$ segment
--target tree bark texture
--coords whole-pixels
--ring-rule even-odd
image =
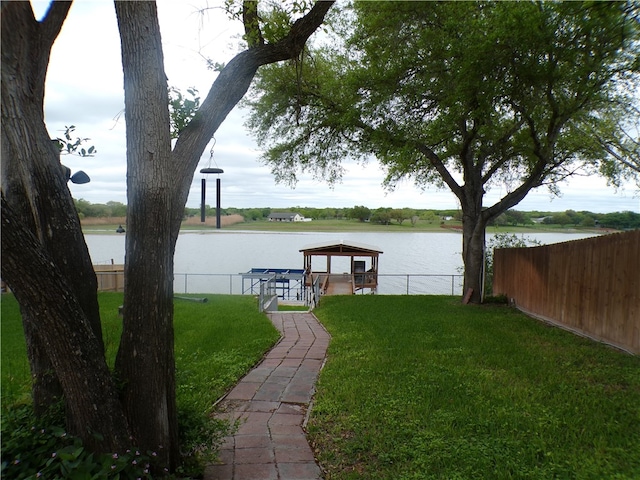
[[[11,288],[26,315],[31,319],[29,324],[35,335],[46,340],[44,349],[62,385],[68,411],[68,430],[83,439],[84,445],[91,450],[106,452],[122,452],[129,443],[129,437],[124,416],[111,375],[105,360],[102,344],[93,334],[80,304],[62,272],[56,267],[55,262],[42,247],[41,243],[8,204],[2,193],[1,205],[2,237],[2,277],[12,276]],[[20,275],[13,275],[18,270]]]
[[[482,193],[478,203],[477,192],[471,191],[470,185],[465,185],[465,193],[469,194],[470,201],[462,204],[463,224],[463,263],[465,267],[464,271],[463,294],[466,296],[469,291],[472,291],[469,301],[471,303],[481,303],[483,295],[485,240],[486,221],[482,212]]]
[[[65,279],[66,295],[75,297],[83,317],[57,317],[56,328],[67,328],[72,321],[77,331],[84,331],[86,325],[99,346],[100,356],[104,358],[97,294],[97,282],[72,198],[66,184],[57,149],[53,144],[44,123],[44,85],[51,47],[61,28],[70,6],[70,2],[54,2],[41,22],[36,21],[29,2],[2,2],[2,78],[1,83],[2,107],[2,191],[8,205],[20,221],[7,224],[3,237],[16,227],[24,228],[39,241],[39,249],[52,261],[46,267]],[[51,355],[75,350],[61,345],[52,346],[48,337],[58,333],[41,328],[41,322],[49,308],[43,297],[32,289],[25,289],[20,302],[32,375],[34,405],[38,413],[46,410],[61,394],[60,384],[63,380],[52,361]],[[3,265],[3,278],[13,289],[27,277],[31,282],[37,280],[26,276],[18,257],[17,261]],[[79,422],[73,416],[79,413],[79,406],[73,405],[75,393],[64,391],[69,424],[79,426]],[[82,369],[77,375],[90,374]],[[54,289],[60,285],[50,285],[45,288]]]
[[[322,22],[332,2],[318,2],[308,14],[294,24],[289,35],[274,45],[264,45],[260,42],[235,57],[220,73],[195,117],[180,135],[171,151],[167,86],[155,2],[138,2],[116,1],[116,13],[120,30],[125,96],[125,118],[127,126],[127,159],[128,225],[126,242],[124,320],[123,333],[116,361],[116,370],[124,385],[123,397],[125,409],[134,437],[142,449],[157,451],[160,465],[173,470],[178,459],[173,324],[173,265],[175,246],[191,182],[200,157],[209,141],[225,118],[246,92],[259,66],[293,57],[299,54],[308,38]],[[254,21],[249,28],[257,28]]]
[[[124,314],[123,332],[116,360],[117,375],[123,383],[122,399],[136,444],[143,450],[157,452],[158,467],[174,470],[179,458],[175,393],[175,369],[173,327],[173,258],[178,230],[172,228],[172,220],[178,211],[183,211],[184,205],[177,202],[175,183],[179,173],[172,161],[167,87],[160,33],[155,2],[115,2],[120,33],[125,93],[125,119],[127,127],[127,185],[128,221],[126,239]]]

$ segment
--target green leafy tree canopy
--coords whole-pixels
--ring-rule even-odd
[[[362,161],[375,157],[387,172],[384,182],[390,190],[407,178],[422,186],[433,185],[449,188],[459,201],[463,217],[463,259],[465,266],[465,291],[473,290],[472,302],[481,301],[485,229],[488,222],[519,203],[531,189],[546,186],[557,193],[559,182],[583,169],[593,170],[610,155],[600,142],[585,141],[585,133],[605,130],[604,116],[624,111],[616,107],[634,102],[629,94],[638,76],[636,7],[629,3],[535,2],[356,2],[332,18],[337,37],[284,66],[273,66],[262,71],[250,104],[253,110],[248,124],[265,150],[264,158],[278,180],[294,183],[299,172],[310,172],[331,182],[340,180],[346,157]],[[494,205],[483,205],[485,192],[498,185],[506,192]]]

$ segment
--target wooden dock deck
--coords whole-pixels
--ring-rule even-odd
[[[326,295],[354,295],[354,290],[352,280],[352,275],[348,274],[342,275],[331,275],[330,279],[327,286]]]

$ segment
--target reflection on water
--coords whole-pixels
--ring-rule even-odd
[[[451,276],[460,274],[462,267],[462,238],[459,233],[443,232],[389,233],[381,232],[311,232],[297,233],[220,231],[186,232],[180,234],[176,247],[175,259],[176,291],[183,291],[184,274],[189,274],[187,290],[197,292],[226,292],[241,293],[240,279],[230,279],[228,274],[236,274],[247,272],[252,268],[303,268],[303,256],[300,250],[309,245],[343,240],[366,244],[383,251],[379,258],[380,287],[378,293],[406,293],[407,284],[406,275],[438,275],[449,276],[440,278],[422,277],[410,277],[410,291],[422,291],[423,284],[438,282],[438,289],[450,294],[452,280]],[[124,235],[100,235],[88,234],[86,240],[94,264],[113,263],[124,264]],[[567,241],[594,236],[589,234],[557,233],[525,234],[545,244]],[[350,259],[346,257],[332,257],[332,273],[350,272]],[[200,276],[196,274],[227,274],[219,276]]]

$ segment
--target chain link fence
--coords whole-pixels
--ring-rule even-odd
[[[377,294],[390,295],[462,295],[463,285],[463,276],[459,274],[378,274],[378,283]],[[237,295],[253,295],[258,292],[243,282],[243,274],[215,274],[175,273],[174,278],[174,291],[179,294],[200,293],[226,294]],[[279,290],[278,295],[286,299],[305,300],[306,294],[302,288],[296,289],[292,288],[285,294]]]

